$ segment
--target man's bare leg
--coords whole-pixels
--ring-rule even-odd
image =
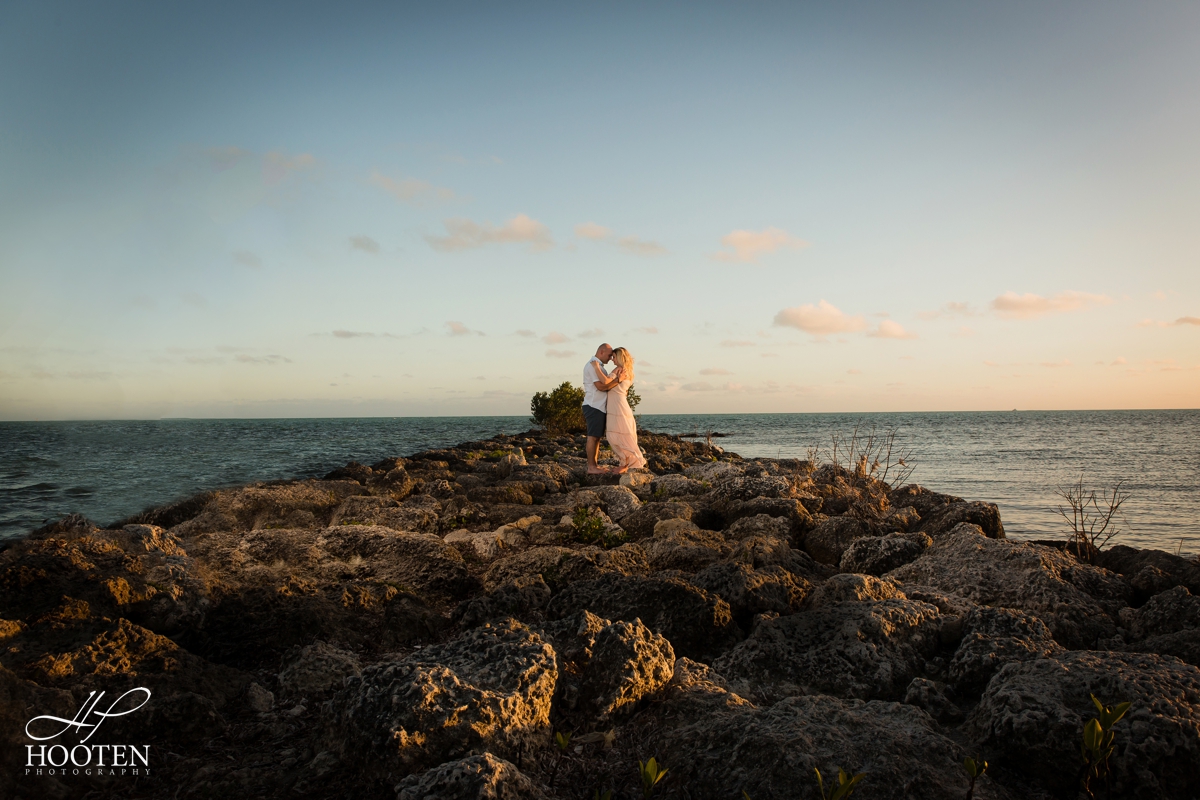
[[[586,440],[587,470],[588,474],[608,474],[609,470],[598,465],[597,459],[600,441],[599,437],[588,436]]]

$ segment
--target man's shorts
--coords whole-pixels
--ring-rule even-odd
[[[582,407],[585,420],[587,436],[599,438],[604,437],[606,425],[606,412],[597,409],[585,403]]]

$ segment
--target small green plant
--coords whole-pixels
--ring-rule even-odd
[[[580,433],[586,430],[582,409],[584,394],[584,389],[565,382],[550,392],[536,392],[531,399],[531,422],[552,433]]]
[[[584,544],[594,544],[606,549],[616,546],[626,541],[628,537],[624,531],[610,531],[604,517],[589,508],[580,508],[573,514],[572,521],[576,540]]]
[[[593,800],[612,800],[613,794],[611,789],[601,792],[598,787],[594,792]]]
[[[640,777],[642,785],[643,799],[649,800],[652,796],[656,786],[669,771],[665,768],[660,768],[655,758],[651,757],[648,761],[644,763],[639,760],[638,764]]]
[[[967,774],[970,779],[970,783],[965,800],[973,800],[974,794],[974,790],[977,779],[983,775],[988,769],[988,762],[984,760],[977,762],[972,757],[967,757],[964,761],[964,768]]]
[[[1081,753],[1084,763],[1081,769],[1080,786],[1083,792],[1090,798],[1094,797],[1091,785],[1092,780],[1104,779],[1106,787],[1106,793],[1111,796],[1109,781],[1111,774],[1109,760],[1115,748],[1115,733],[1111,728],[1129,711],[1131,702],[1122,702],[1111,708],[1104,705],[1094,694],[1090,696],[1098,712],[1098,716],[1090,720],[1084,727],[1081,745]]]
[[[555,732],[553,742],[558,749],[558,755],[549,779],[549,785],[553,786],[553,784],[562,762],[566,757],[572,734],[569,732]]]
[[[626,394],[626,399],[631,411],[635,412],[642,399],[640,395],[635,390],[635,385],[631,384]]]
[[[838,784],[831,787],[828,793],[819,769],[814,768],[822,800],[843,800],[850,797],[857,783],[865,777],[865,773],[858,773],[851,777],[842,769],[838,767]]]

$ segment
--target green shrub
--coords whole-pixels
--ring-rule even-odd
[[[637,406],[640,404],[642,398],[640,396],[635,390],[635,385],[631,384],[626,394],[627,401],[631,411],[636,411]]]
[[[550,393],[538,392],[533,395],[531,402],[531,422],[552,433],[579,433],[586,430],[582,409],[584,397],[584,390],[565,381]]]
[[[1103,779],[1107,786],[1110,776],[1109,760],[1115,748],[1115,733],[1111,728],[1129,711],[1131,702],[1122,702],[1112,708],[1106,706],[1094,695],[1090,696],[1099,713],[1097,718],[1091,719],[1084,727],[1081,745],[1081,753],[1084,761],[1080,777],[1080,788],[1090,798],[1094,796],[1091,786],[1092,779]]]
[[[653,756],[648,761],[644,763],[639,760],[638,764],[642,787],[643,799],[648,800],[652,797],[656,786],[665,776],[668,770],[664,768],[660,768]]]
[[[624,531],[610,531],[603,516],[588,508],[580,508],[573,514],[572,523],[576,541],[584,544],[601,546],[605,550],[623,543],[627,540],[628,536]]]
[[[842,769],[838,768],[838,785],[830,787],[828,794],[819,769],[814,768],[818,782],[818,786],[822,800],[843,800],[851,796],[857,783],[865,777],[865,773],[859,773],[851,777]]]

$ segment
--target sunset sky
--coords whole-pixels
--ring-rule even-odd
[[[531,393],[573,380],[601,340],[632,350],[645,413],[1197,407],[1200,403],[1200,3],[483,4],[208,4],[16,2],[0,6],[0,419],[525,414]]]

